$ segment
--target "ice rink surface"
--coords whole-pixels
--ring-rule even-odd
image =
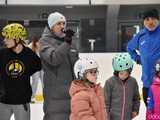
[[[82,53],[81,52],[80,57],[89,57],[94,59],[98,62],[99,66],[99,76],[98,80],[102,85],[103,86],[107,78],[110,78],[108,77],[112,76],[113,72],[112,67],[112,59],[115,54],[116,53]],[[41,103],[34,103],[36,104],[31,104],[31,120],[43,120],[43,104]],[[136,78],[139,86],[140,95],[141,94],[142,84],[140,77],[141,75],[141,66],[135,64],[134,67],[132,74],[132,76]],[[142,100],[141,99],[141,103],[139,115],[134,119],[132,120],[145,120],[145,116],[146,110],[145,106]],[[38,92],[36,93],[41,94],[42,89],[40,88],[38,88]],[[13,115],[11,120],[15,120],[14,119]]]

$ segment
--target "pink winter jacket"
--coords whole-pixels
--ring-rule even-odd
[[[146,120],[160,120],[160,78],[156,77],[154,77],[153,82],[151,86],[149,91],[147,100],[148,104],[147,109]]]
[[[95,85],[91,87],[88,87],[82,84],[81,82],[77,81],[73,81],[70,88],[69,92],[71,97],[71,109],[70,120],[107,120],[106,117],[107,114],[105,108],[104,98],[103,89],[99,86],[101,85]]]

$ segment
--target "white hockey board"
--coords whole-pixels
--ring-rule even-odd
[[[112,63],[112,59],[116,53],[80,53],[80,55],[78,56],[83,57],[88,57],[93,59],[97,61],[99,65],[99,76],[98,81],[103,84],[101,85],[103,86],[106,80],[113,75]],[[133,70],[131,75],[136,78],[139,85],[140,86],[142,86],[141,77],[141,66],[136,64],[135,62]]]
[[[88,57],[93,59],[97,61],[99,65],[99,76],[98,80],[102,85],[103,86],[105,82],[109,77],[113,75],[112,63],[112,59],[116,53],[80,53],[79,56],[82,57]],[[41,103],[37,103],[39,104],[31,104],[31,120],[42,120],[43,116],[43,104]],[[136,78],[139,86],[140,87],[140,91],[141,93],[142,83],[140,78],[141,76],[141,66],[140,66],[136,64],[134,64],[133,73],[132,71],[132,76]],[[143,102],[141,100],[141,105],[140,109],[139,116],[138,116],[133,120],[145,120],[145,109],[146,109]],[[42,89],[40,84],[37,92],[38,94],[42,94]],[[14,119],[13,115],[11,120],[15,120]]]

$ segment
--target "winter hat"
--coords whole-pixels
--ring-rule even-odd
[[[51,13],[48,17],[48,23],[50,30],[57,22],[61,21],[65,21],[65,26],[66,24],[66,20],[65,16],[58,12],[53,12],[55,13]]]
[[[155,18],[159,20],[159,14],[157,9],[150,9],[152,10],[148,10],[143,13],[143,19],[145,19],[149,17],[151,17]]]

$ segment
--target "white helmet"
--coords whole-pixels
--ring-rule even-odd
[[[77,79],[78,78],[79,79],[83,77],[83,73],[84,74],[86,70],[91,69],[98,68],[98,65],[96,61],[92,59],[86,58],[81,58],[77,60],[74,66],[74,73]]]

